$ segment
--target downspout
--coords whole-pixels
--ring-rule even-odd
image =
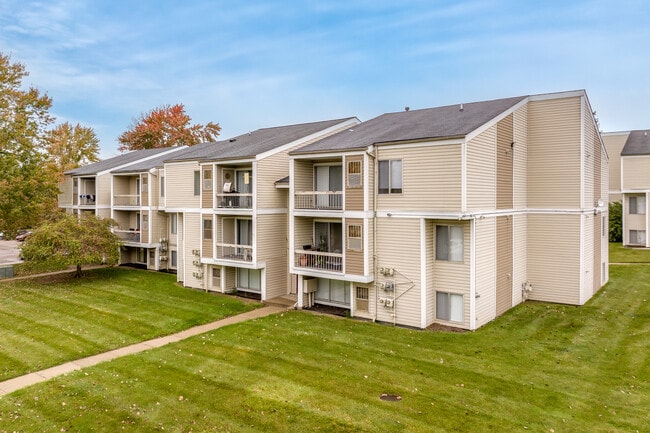
[[[373,190],[368,192],[373,199],[373,227],[372,231],[373,247],[373,257],[372,255],[373,262],[372,267],[375,298],[375,310],[373,320],[373,322],[376,322],[378,313],[378,292],[376,280],[377,276],[377,257],[376,253],[377,247],[377,198],[375,192],[378,179],[378,173],[377,148],[373,148],[374,154],[367,150],[365,153],[373,159],[373,165],[374,169],[373,176],[374,180],[373,185]]]

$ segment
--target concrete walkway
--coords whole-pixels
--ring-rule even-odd
[[[197,326],[177,333],[138,343],[96,355],[69,362],[43,370],[10,379],[0,383],[0,397],[15,391],[50,379],[70,372],[128,355],[134,354],[176,342],[232,324],[263,317],[286,311],[286,307],[270,305],[261,308],[206,324]]]

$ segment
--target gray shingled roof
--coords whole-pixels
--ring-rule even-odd
[[[650,131],[646,130],[635,130],[631,131],[621,152],[621,156],[642,155],[650,155]]]
[[[461,137],[468,134],[526,98],[526,96],[520,96],[511,98],[469,103],[459,104],[448,106],[383,114],[375,118],[291,152],[291,154],[299,154],[361,149],[366,149],[369,145],[405,141]]]
[[[167,158],[165,162],[177,161],[227,159],[237,159],[252,158],[260,154],[331,127],[354,118],[354,117],[299,124],[259,129],[255,131],[237,136],[226,140],[199,144],[174,154]]]
[[[101,172],[106,171],[119,166],[137,161],[137,160],[161,153],[169,150],[169,148],[161,148],[159,149],[150,149],[134,151],[111,158],[70,170],[66,171],[65,174],[70,175],[95,175]]]
[[[147,160],[137,162],[126,167],[110,171],[113,173],[127,173],[144,172],[157,167],[162,167],[164,162],[165,161],[173,157],[176,153],[181,152],[189,148],[184,146],[175,148],[174,147],[175,151],[157,156]],[[167,148],[168,152],[172,150],[171,148]]]

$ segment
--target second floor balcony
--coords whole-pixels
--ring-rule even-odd
[[[253,247],[250,245],[235,244],[221,243],[217,243],[217,259],[221,259],[238,261],[245,262],[252,262],[253,258]]]
[[[252,209],[253,195],[254,194],[250,193],[226,192],[228,193],[217,193],[215,197],[216,208],[246,209]]]
[[[342,191],[305,191],[301,192],[296,192],[294,196],[294,208],[297,209],[332,210],[341,210],[343,203],[343,195]]]
[[[295,266],[301,268],[327,271],[332,272],[342,272],[343,255],[340,253],[335,253],[307,250],[295,250]]]
[[[113,205],[123,207],[139,207],[141,202],[140,195],[127,195],[124,194],[120,195],[113,195]]]
[[[116,229],[112,231],[118,236],[121,241],[128,243],[139,243],[141,240],[140,231],[134,230],[130,230]]]

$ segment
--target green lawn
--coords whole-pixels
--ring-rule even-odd
[[[85,272],[81,279],[58,277],[55,282],[21,281],[0,283],[0,381],[83,357],[175,332],[255,308],[255,304],[245,303],[231,297],[216,295],[177,286],[174,275],[121,268],[107,268]]]
[[[632,248],[624,248],[621,243],[609,243],[609,259],[610,263],[650,263],[650,249]]]
[[[650,265],[611,266],[610,283],[583,307],[527,302],[476,332],[458,333],[419,331],[295,311],[225,327],[175,344],[105,363],[21,390],[0,399],[0,431],[195,432],[484,432],[624,432],[647,431],[650,402],[650,305]],[[399,395],[400,401],[381,401],[381,394]]]

